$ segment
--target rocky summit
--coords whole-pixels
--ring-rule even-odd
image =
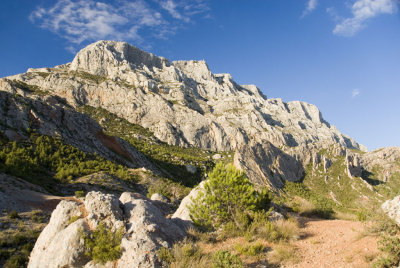
[[[184,239],[193,228],[189,207],[209,186],[206,181],[210,171],[219,163],[232,164],[246,174],[254,190],[250,194],[268,189],[273,196],[265,217],[271,224],[266,227],[253,226],[252,232],[274,228],[272,236],[290,237],[278,232],[290,217],[299,217],[300,222],[310,215],[329,218],[334,214],[347,213],[362,220],[367,217],[365,212],[380,208],[398,223],[400,178],[400,148],[390,147],[371,152],[324,120],[317,106],[300,101],[284,102],[280,99],[267,97],[254,85],[238,85],[229,74],[213,74],[205,61],[172,61],[141,50],[125,42],[99,41],[79,50],[72,62],[49,68],[28,69],[26,73],[0,78],[0,206],[4,215],[0,215],[0,228],[5,242],[0,245],[2,256],[0,266],[20,261],[29,267],[157,267],[173,262],[186,254],[200,256],[194,244]],[[199,236],[202,241],[222,240],[236,232],[241,219],[234,230],[217,229],[211,238],[205,239],[205,234]],[[108,246],[111,251],[98,253],[98,246],[120,239],[117,245]],[[17,218],[25,223],[17,225]],[[180,249],[176,243],[185,243]],[[223,251],[217,258],[227,255]]]

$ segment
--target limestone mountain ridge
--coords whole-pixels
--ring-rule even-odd
[[[323,119],[320,112],[316,106],[301,101],[284,102],[280,99],[268,99],[255,85],[238,85],[229,74],[212,74],[205,61],[171,61],[143,51],[125,42],[99,41],[90,45],[78,52],[72,62],[52,68],[29,69],[26,73],[5,78],[0,80],[2,90],[11,94],[19,94],[28,98],[33,95],[38,99],[60,98],[68,104],[67,113],[74,113],[77,108],[87,106],[104,109],[111,113],[150,130],[158,140],[174,145],[186,147],[195,147],[215,151],[234,151],[252,144],[275,147],[275,155],[289,155],[281,161],[289,162],[288,168],[296,171],[290,173],[281,170],[279,177],[273,179],[269,176],[264,183],[281,186],[286,179],[296,181],[302,174],[302,167],[309,162],[308,151],[333,145],[365,151],[366,148],[340,132]],[[41,116],[31,110],[25,112],[26,122],[19,122],[27,128],[30,119],[40,126],[36,131],[48,135],[54,135],[59,132],[64,132],[63,126],[51,126],[51,130],[46,128],[49,118]],[[95,138],[88,143],[81,143],[89,137],[81,137],[79,143],[74,138],[68,142],[89,151],[93,151],[92,143],[97,143]],[[20,89],[16,80],[47,93],[39,96]],[[68,121],[71,115],[67,115],[63,124],[74,124]],[[59,133],[64,140],[72,135]],[[93,123],[81,123],[85,129]],[[275,173],[279,170],[270,166],[271,173]],[[87,131],[77,131],[79,135],[86,135]],[[96,149],[100,153],[105,154],[104,149]],[[59,116],[65,112],[58,112]]]
[[[133,260],[133,266],[156,267],[160,265],[155,252],[161,247],[168,247],[185,236],[190,219],[187,205],[205,183],[208,173],[218,162],[231,163],[245,171],[251,182],[259,188],[267,187],[274,192],[274,209],[286,214],[288,209],[297,213],[298,202],[304,202],[319,212],[360,212],[399,194],[400,184],[400,148],[390,147],[371,152],[324,120],[317,106],[300,101],[284,102],[280,99],[268,98],[254,85],[238,85],[229,74],[213,74],[205,61],[170,61],[139,49],[125,42],[99,41],[81,50],[71,62],[51,68],[28,69],[26,73],[0,78],[0,200],[0,208],[4,211],[16,210],[20,213],[33,213],[34,219],[43,212],[54,212],[49,224],[37,241],[31,256],[30,267],[41,267],[46,263],[76,267],[98,267],[84,253],[81,230],[90,233],[101,219],[113,219],[107,223],[110,228],[121,225],[125,231],[123,241],[124,250],[118,263],[119,267],[124,267]],[[79,245],[73,248],[63,248],[60,237]],[[387,207],[397,220],[397,204],[387,203]],[[12,229],[12,224],[1,222],[0,228]],[[20,246],[20,251],[15,254],[30,254]],[[56,258],[52,258],[56,252],[64,252]],[[32,245],[37,239],[30,237]],[[116,263],[108,263],[112,268]]]

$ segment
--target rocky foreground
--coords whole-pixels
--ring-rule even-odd
[[[156,267],[160,265],[155,252],[161,247],[170,247],[176,242],[183,239],[186,233],[187,223],[178,218],[166,219],[159,207],[162,201],[153,201],[139,194],[126,192],[119,197],[98,192],[89,192],[83,200],[68,200],[61,201],[53,212],[49,223],[41,233],[30,256],[28,267],[99,267],[99,265],[92,261],[85,253],[83,234],[98,227],[100,223],[104,223],[107,229],[116,232],[120,229],[124,230],[121,244],[122,254],[118,260],[102,264],[101,267]]]

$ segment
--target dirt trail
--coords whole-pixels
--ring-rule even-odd
[[[328,220],[300,218],[300,222],[302,226],[301,231],[302,238],[293,243],[297,249],[297,254],[300,258],[300,262],[296,264],[287,264],[282,267],[336,267],[371,267],[372,261],[378,255],[377,242],[377,238],[372,236],[362,236],[361,234],[365,228],[364,224],[360,222],[349,221],[345,220]]]

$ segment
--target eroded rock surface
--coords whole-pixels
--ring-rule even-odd
[[[382,205],[381,207],[384,212],[400,226],[400,194],[398,197],[397,195],[394,199],[385,201]]]
[[[29,69],[27,73],[0,79],[1,96],[0,107],[5,113],[0,113],[0,119],[6,123],[0,126],[1,130],[14,140],[27,138],[21,129],[27,129],[33,124],[38,133],[60,137],[66,142],[88,152],[96,152],[110,159],[117,159],[134,168],[143,167],[156,171],[148,161],[126,142],[116,137],[108,137],[97,123],[75,110],[79,107],[88,106],[104,109],[132,123],[141,125],[153,132],[155,138],[173,145],[198,147],[215,151],[231,151],[238,150],[249,156],[240,160],[243,167],[249,172],[250,179],[257,183],[265,182],[269,185],[281,186],[285,180],[300,180],[305,166],[299,167],[310,154],[308,149],[316,144],[325,145],[339,145],[346,148],[366,149],[349,137],[339,132],[336,128],[325,121],[317,107],[304,102],[296,101],[286,103],[279,99],[268,99],[255,85],[238,85],[229,74],[213,74],[205,61],[171,61],[143,51],[124,42],[106,41],[98,41],[81,50],[72,62],[52,68]],[[28,99],[31,104],[27,107],[23,105]],[[189,172],[197,172],[192,168],[187,166]],[[29,86],[20,86],[21,81]],[[14,98],[17,93],[22,98]],[[278,157],[273,161],[269,157]]]
[[[122,252],[120,259],[106,263],[103,267],[158,267],[159,264],[155,253],[157,249],[163,246],[168,247],[185,236],[185,230],[175,223],[177,220],[166,219],[158,208],[152,204],[151,200],[139,194],[126,192],[119,197],[114,195],[97,192],[89,192],[86,196],[84,202],[77,200],[61,201],[54,211],[48,224],[39,237],[31,254],[28,267],[99,267],[86,256],[82,232],[89,232],[97,227],[100,222],[104,222],[109,229],[116,230],[121,228],[125,231],[121,242]]]

